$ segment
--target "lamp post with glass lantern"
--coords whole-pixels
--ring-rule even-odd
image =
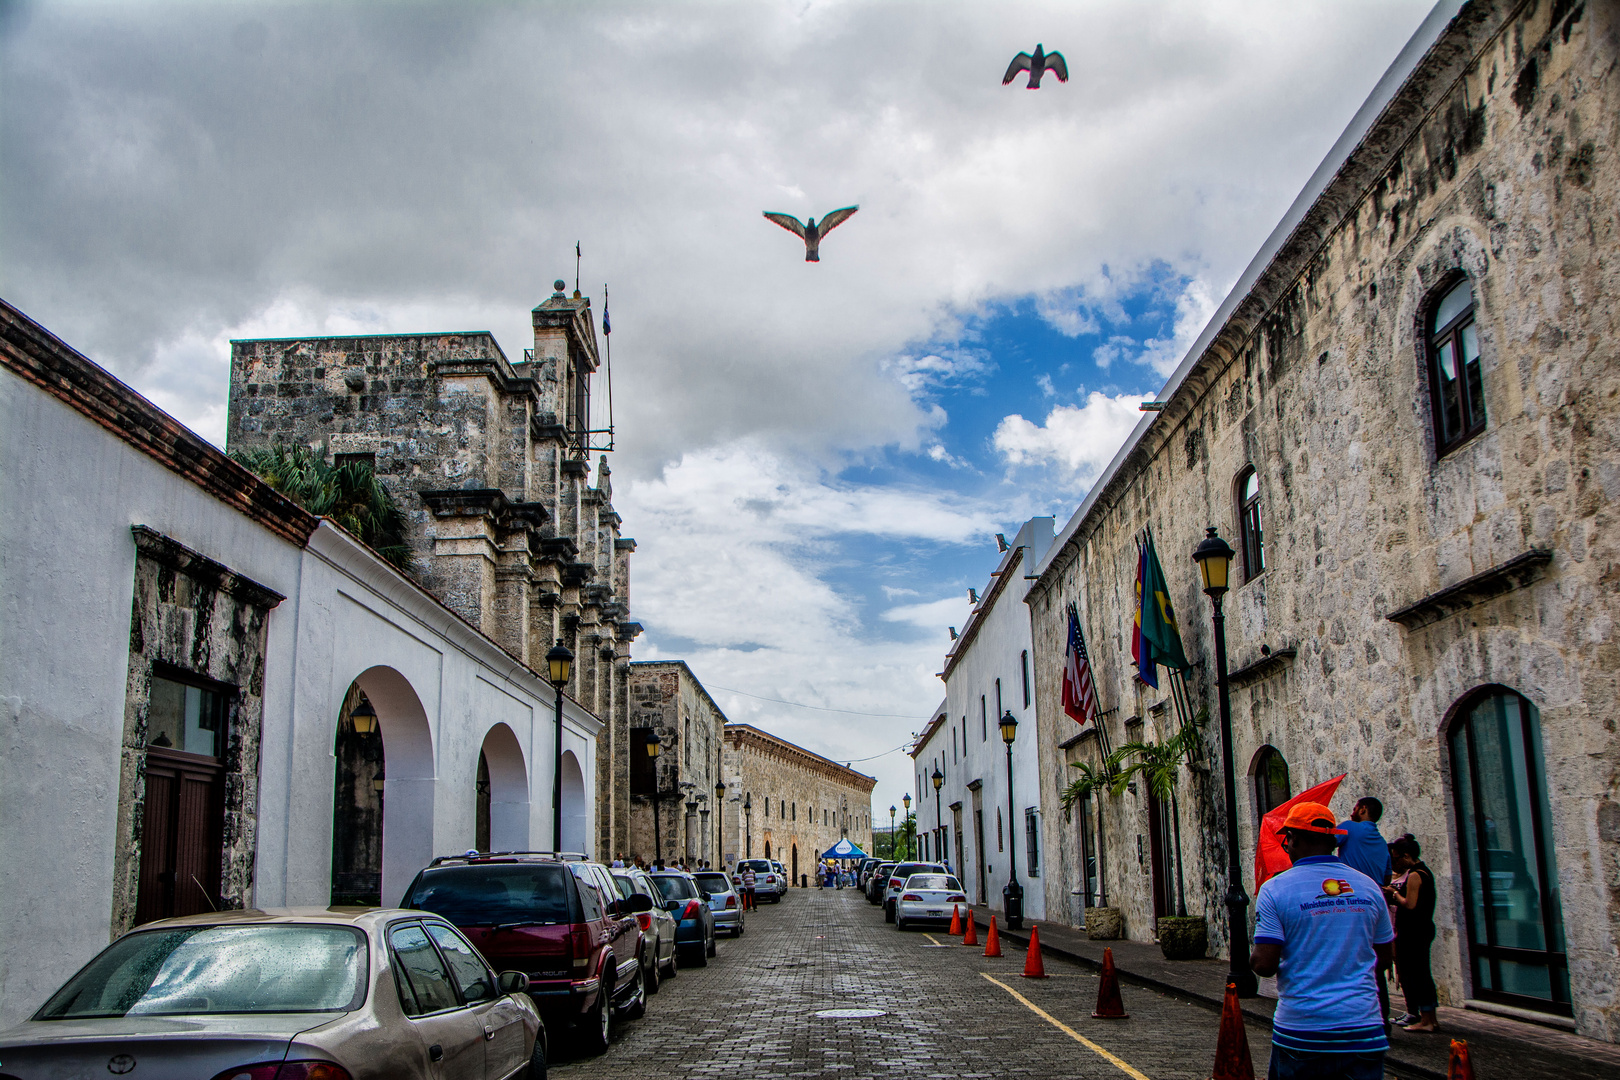
[[[909,810],[911,803],[911,796],[909,792],[902,796],[902,801],[906,814],[906,820],[908,824],[908,832],[904,837],[906,844],[906,858],[909,859],[913,856],[910,849],[910,822],[911,822]]]
[[[661,851],[661,838],[659,816],[659,784],[657,774],[657,759],[661,750],[661,744],[655,730],[649,728],[646,735],[646,750],[653,763],[653,791],[650,797],[652,808],[655,837],[655,855],[654,866],[663,870]]]
[[[1007,760],[1009,883],[1004,889],[1004,900],[1007,928],[1013,930],[1021,928],[1024,890],[1016,877],[1016,841],[1013,829],[1014,813],[1013,771],[1012,748],[1016,733],[1017,720],[1007,709],[999,722],[1000,732],[1006,747]]]
[[[935,830],[937,853],[940,863],[945,864],[945,840],[940,803],[940,794],[944,778],[937,764],[930,778],[936,795],[936,826]]]
[[[563,720],[563,692],[570,679],[574,656],[559,638],[553,648],[547,653],[548,679],[555,689],[555,715],[553,809],[553,852],[562,851],[562,795],[561,784]]]
[[[715,868],[722,868],[725,864],[723,848],[723,814],[726,786],[722,780],[717,780],[715,787],[715,813],[717,825],[717,842]]]
[[[751,858],[751,792],[745,794],[743,805],[745,820],[745,858]]]
[[[889,856],[891,860],[895,859],[897,851],[895,828],[895,816],[897,812],[897,808],[891,804],[889,811],[891,818],[890,843],[890,849]]]
[[[1236,805],[1232,734],[1223,607],[1223,598],[1229,587],[1229,570],[1234,551],[1210,525],[1204,539],[1192,554],[1200,568],[1205,592],[1212,600],[1218,701],[1221,725],[1226,839],[1228,858],[1228,887],[1225,900],[1229,910],[1229,982],[1234,983],[1240,996],[1251,997],[1257,995],[1257,979],[1250,965],[1250,948],[1247,923],[1248,896],[1242,885]]]

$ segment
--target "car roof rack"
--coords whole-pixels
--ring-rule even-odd
[[[581,862],[589,860],[589,856],[582,852],[561,852],[524,850],[480,851],[471,850],[458,854],[435,857],[429,864],[429,868],[454,861],[463,861],[469,863],[493,861],[520,856],[536,856],[568,862]]]

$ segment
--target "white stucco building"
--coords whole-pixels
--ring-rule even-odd
[[[116,934],[148,918],[217,908],[327,904],[334,898],[334,828],[376,857],[369,889],[395,904],[416,871],[435,855],[464,851],[482,839],[493,849],[551,848],[555,740],[555,691],[536,673],[332,523],[312,517],[15,309],[0,301],[0,811],[0,1024],[16,1023]],[[565,697],[562,742],[563,849],[592,851],[597,718]],[[334,752],[344,739],[368,739],[373,767],[362,778],[341,775]],[[362,700],[377,714],[375,734],[353,719]]]

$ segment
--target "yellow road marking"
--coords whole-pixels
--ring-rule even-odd
[[[923,935],[925,937],[936,946],[941,945],[932,935],[925,932]]]
[[[1152,1080],[1121,1058],[1081,1035],[1036,1005],[1019,992],[987,973],[981,972],[982,976],[1005,991],[1040,1017],[1114,1065],[1134,1080]]]

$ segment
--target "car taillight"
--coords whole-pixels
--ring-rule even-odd
[[[696,918],[701,906],[699,900],[689,900],[682,914],[681,919],[683,921]]]
[[[958,903],[966,903],[967,898],[963,895],[954,895],[947,897],[945,902]]]
[[[766,883],[772,883],[775,879],[774,875],[766,874],[765,879]]]
[[[734,909],[737,905],[737,898],[733,895],[727,895],[725,903],[725,907],[728,909]]]
[[[900,878],[893,878],[890,882],[890,887],[898,889],[903,887],[904,883],[904,880]]]
[[[265,1063],[237,1067],[218,1074],[213,1080],[352,1080],[351,1074],[341,1066],[334,1063],[321,1061],[292,1061]]]
[[[919,895],[912,893],[907,893],[902,895],[901,899],[904,901],[915,902],[921,902],[923,898]]]
[[[652,926],[652,917],[650,913],[645,912],[636,914],[637,923],[643,932],[651,930]]]

